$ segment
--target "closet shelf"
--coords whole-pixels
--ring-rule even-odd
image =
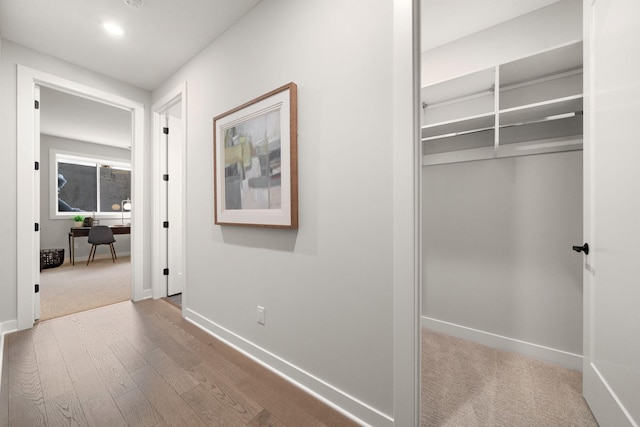
[[[422,128],[422,137],[425,138],[441,135],[445,135],[453,133],[469,131],[476,129],[480,129],[492,126],[495,124],[495,111],[487,113],[451,120],[424,126]]]
[[[423,125],[421,129],[421,140],[424,157],[423,164],[427,165],[582,149],[582,117],[583,105],[582,82],[582,42],[576,42],[460,77],[423,88]]]

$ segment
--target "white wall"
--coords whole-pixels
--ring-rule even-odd
[[[425,167],[423,171],[424,206],[423,211],[423,267],[424,271],[423,316],[576,354],[582,354],[582,258],[571,250],[571,246],[582,241],[582,152],[561,153]]]
[[[150,122],[150,93],[143,90],[40,53],[3,39],[0,67],[0,140],[2,144],[2,156],[0,156],[0,168],[3,172],[0,188],[6,206],[15,206],[20,184],[16,182],[16,143],[16,95],[17,63],[92,87],[144,103],[147,109],[147,128]],[[0,296],[0,322],[7,320],[15,320],[17,316],[16,263],[16,231],[15,224],[18,213],[15,208],[8,208],[0,221],[0,231],[3,237],[3,244],[0,250]],[[150,259],[145,259],[145,272],[144,289],[150,289]],[[149,221],[145,221],[145,248],[150,248]],[[145,193],[144,203],[149,207],[151,191]],[[151,171],[150,159],[144,169]],[[147,134],[146,145],[150,144]],[[149,209],[145,210],[150,219]],[[24,167],[32,167],[31,163]],[[145,151],[150,151],[148,146]]]
[[[65,258],[70,258],[68,243],[69,228],[73,225],[69,219],[51,219],[50,210],[50,150],[55,149],[80,155],[99,156],[107,158],[131,161],[131,154],[130,150],[113,147],[42,134],[41,138],[40,173],[40,249],[65,248]],[[130,235],[117,235],[114,246],[118,256],[130,254]],[[75,261],[85,260],[89,253],[90,246],[85,238],[76,238]],[[100,224],[106,225],[122,223],[119,215],[117,219],[101,219]],[[98,256],[105,255],[110,257],[109,250],[98,250]]]
[[[571,245],[582,243],[582,152],[562,153],[424,167],[423,175],[423,316],[436,321],[425,322],[428,326],[459,336],[544,358],[579,369],[581,365],[582,341],[582,257],[571,251]],[[581,38],[581,2],[571,0],[558,3],[509,22],[423,54],[423,79],[431,81],[441,80],[448,74],[455,76]],[[469,52],[469,58],[459,60],[461,52]]]
[[[69,94],[58,90],[42,87],[40,93],[41,108],[40,115],[40,133],[66,138],[129,149],[132,145],[132,137],[131,126],[132,118],[131,112],[126,110],[92,100]]]
[[[425,52],[422,56],[422,86],[446,80],[513,60],[572,41],[582,40],[581,0],[563,0],[530,13]],[[451,17],[453,26],[456,17]],[[492,13],[488,8],[487,13]]]
[[[187,234],[186,303],[188,317],[300,382],[317,393],[375,425],[389,425],[393,409],[393,257],[392,187],[393,181],[392,128],[392,2],[379,1],[364,8],[361,1],[293,1],[265,0],[152,94],[156,101],[184,80],[188,89],[186,198]],[[289,81],[297,82],[299,101],[299,231],[214,226],[212,118]],[[266,307],[266,326],[256,324],[256,305]]]

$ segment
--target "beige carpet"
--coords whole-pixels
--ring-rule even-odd
[[[74,266],[67,262],[60,267],[42,270],[40,282],[41,315],[39,320],[44,320],[128,300],[131,294],[130,263],[130,257],[119,257],[114,264],[110,258],[96,259],[87,266],[85,262],[77,261]]]
[[[580,372],[564,368],[433,332],[423,328],[422,371],[422,406],[421,423],[423,427],[442,426],[489,426],[530,427],[598,426],[581,395],[582,376]]]

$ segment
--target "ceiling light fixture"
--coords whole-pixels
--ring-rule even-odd
[[[124,3],[131,7],[135,8],[139,8],[143,6],[144,2],[144,0],[124,0]]]
[[[124,30],[118,25],[114,23],[110,22],[107,22],[103,24],[104,29],[111,34],[117,36],[121,36],[124,34]]]

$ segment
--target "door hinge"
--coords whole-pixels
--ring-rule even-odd
[[[163,174],[163,181],[169,181],[169,174]]]
[[[35,284],[35,293],[39,293],[39,284]]]
[[[163,228],[169,228],[169,221],[164,221],[163,224]]]
[[[35,170],[39,170],[40,168],[40,163],[37,161],[35,161]]]
[[[168,274],[169,276],[169,268],[165,268],[163,271],[163,275],[167,276]]]
[[[37,109],[41,108],[40,107],[40,104],[38,100],[35,100],[34,104],[34,108]]]
[[[35,232],[38,232],[39,230],[39,223],[35,223],[34,226],[35,224]]]
[[[169,129],[168,127],[164,127],[163,129],[163,133],[167,135],[169,134]]]

